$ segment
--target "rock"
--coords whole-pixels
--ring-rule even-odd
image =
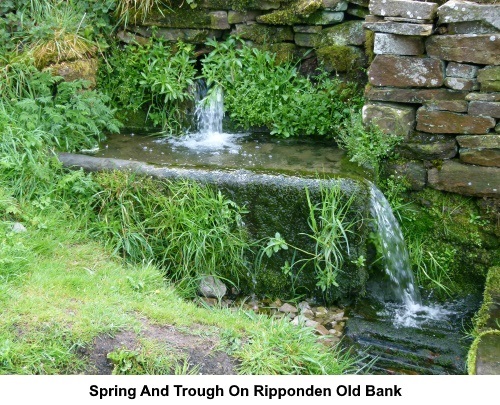
[[[121,30],[119,31],[118,31],[116,35],[118,39],[122,42],[129,44],[132,43],[136,43],[142,45],[146,45],[149,41],[149,39],[132,33],[127,31]]]
[[[461,148],[495,148],[500,149],[500,135],[464,135],[462,136],[457,136],[456,139]]]
[[[368,10],[364,7],[349,5],[349,7],[346,11],[345,13],[349,15],[357,17],[363,20],[365,19],[365,18],[368,14]]]
[[[319,324],[315,326],[315,329],[317,333],[323,336],[329,335],[330,334],[329,332],[323,325]]]
[[[314,311],[316,317],[323,317],[328,314],[328,310],[324,307],[317,307]]]
[[[267,14],[257,17],[257,21],[260,23],[275,25],[292,25],[304,21],[312,14],[321,7],[322,0],[293,0],[290,4],[286,5],[279,9]]]
[[[215,298],[200,297],[200,301],[205,305],[208,305],[209,307],[213,307],[217,305],[219,301]]]
[[[383,132],[397,136],[398,135],[405,137],[411,133],[415,124],[415,108],[412,106],[407,106],[395,104],[373,103],[368,103],[364,105],[362,112],[363,122],[368,125],[375,125]]]
[[[444,191],[452,192],[465,195],[483,197],[500,197],[500,168],[492,167],[476,166],[460,163],[454,160],[444,161],[440,169],[435,168],[428,170],[428,184],[433,188]]]
[[[348,7],[348,2],[345,0],[322,0],[321,7],[326,10],[331,11],[346,11]]]
[[[460,134],[485,134],[487,131],[495,126],[495,120],[490,117],[479,117],[467,115],[444,111],[436,111],[430,110],[424,107],[420,107],[417,112],[417,130],[430,133],[438,133],[445,134],[449,133]]]
[[[300,33],[315,34],[319,33],[323,30],[322,26],[308,25],[294,25],[292,30],[296,33]]]
[[[444,81],[444,65],[442,61],[428,58],[422,58],[407,56],[385,55],[377,55],[373,61],[368,71],[368,78],[371,85],[378,86],[407,87],[425,87],[429,88],[442,86]]]
[[[365,22],[363,27],[369,30],[377,32],[397,34],[401,35],[418,36],[431,36],[433,29],[433,24],[424,24],[402,23],[390,21],[380,21],[378,22]]]
[[[370,0],[349,0],[350,5],[351,4],[355,4],[359,6],[361,6],[367,8],[369,5]]]
[[[316,52],[319,62],[324,64],[324,67],[326,71],[347,72],[356,69],[360,69],[367,65],[366,56],[360,48],[352,46],[332,45],[318,48]]]
[[[495,102],[500,101],[500,93],[471,93],[466,96],[466,100],[471,101],[480,101]]]
[[[409,183],[412,190],[415,191],[419,191],[424,189],[427,183],[427,171],[424,166],[422,162],[409,161],[404,163],[392,164],[388,166],[389,173],[393,174],[396,179],[405,180]]]
[[[19,222],[15,222],[12,226],[12,232],[15,233],[23,233],[27,232],[27,230],[25,226],[21,223]]]
[[[500,123],[498,123],[495,127],[494,131],[497,133],[500,133]]]
[[[319,323],[315,321],[309,319],[301,315],[299,315],[293,319],[291,323],[296,326],[301,325],[308,327],[316,328],[317,325],[319,325]]]
[[[482,92],[500,92],[500,66],[488,66],[478,71],[478,77],[477,77]]]
[[[360,20],[355,20],[342,23],[322,30],[320,38],[320,42],[321,46],[338,45],[349,45],[362,46],[365,42],[365,36],[363,28],[363,22]]]
[[[491,167],[495,167],[500,168],[500,147],[495,149],[487,149],[483,148],[479,149],[460,149],[460,161],[469,164]],[[500,178],[497,183],[500,187]]]
[[[310,309],[303,309],[305,310],[301,311],[301,315],[302,315],[308,318],[308,319],[312,319],[314,318],[314,314],[312,310]]]
[[[64,80],[68,82],[81,79],[89,82],[89,88],[92,89],[96,87],[96,82],[98,66],[98,62],[97,59],[81,59],[83,60],[67,61],[49,66],[49,68],[53,74],[63,77]]]
[[[315,47],[318,42],[318,35],[316,34],[302,33],[295,33],[294,37],[294,41],[296,45],[304,47]]]
[[[472,21],[474,22],[451,23],[447,24],[448,30],[448,34],[456,35],[461,34],[488,34],[496,31],[496,29],[490,24],[484,21]]]
[[[478,70],[478,66],[453,62],[449,62],[446,68],[446,76],[449,77],[469,79],[473,79],[477,77]]]
[[[144,26],[154,26],[162,28],[186,28],[195,29],[204,28],[220,30],[227,30],[231,28],[228,22],[228,15],[227,11],[209,11],[201,9],[187,9],[173,8],[166,12],[162,12],[161,10],[154,10],[150,12],[144,22],[140,22]]]
[[[365,96],[368,100],[389,102],[412,103],[423,103],[433,101],[457,101],[464,100],[469,93],[468,92],[454,91],[446,89],[422,89],[384,88],[376,88],[368,86],[365,92]]]
[[[483,21],[487,22],[500,31],[500,7],[495,4],[478,4],[474,2],[452,0],[447,2],[438,9],[438,14],[440,23],[453,23],[460,22]]]
[[[408,141],[398,147],[399,153],[404,157],[411,159],[429,160],[440,159],[450,159],[456,156],[458,151],[457,145],[454,137],[441,135],[435,135],[418,132],[414,132],[411,136]]]
[[[255,42],[259,44],[279,43],[280,42],[293,41],[294,36],[291,27],[273,27],[262,24],[236,24],[232,34],[238,36],[243,39],[247,39]]]
[[[500,335],[492,333],[482,335],[477,347],[477,351],[475,369],[475,375],[500,375],[500,363],[498,359],[498,354],[500,351]],[[497,317],[494,321],[499,322]]]
[[[424,54],[424,46],[422,37],[415,37],[391,34],[387,33],[375,33],[374,53],[377,54],[410,55],[420,55]]]
[[[301,301],[297,306],[300,312],[301,312],[307,309],[311,309],[310,304],[306,301]]]
[[[467,101],[457,100],[451,101],[443,100],[445,101],[439,100],[432,100],[423,103],[425,107],[431,110],[448,111],[455,112],[464,113],[468,111],[468,105]]]
[[[334,322],[339,322],[343,320],[344,316],[344,311],[342,311],[337,313],[332,316],[332,320],[336,321]]]
[[[500,64],[500,34],[483,34],[479,35],[471,34],[466,34],[462,35],[436,35],[427,39],[426,44],[427,53],[430,57],[442,60],[460,62],[466,62],[489,65],[496,65]]]
[[[251,21],[255,21],[258,16],[262,14],[258,11],[253,11],[249,10],[245,11],[237,11],[231,10],[229,11],[228,12],[228,23],[230,24],[234,24],[245,23]]]
[[[445,86],[449,88],[454,90],[473,91],[479,89],[479,85],[477,79],[469,79],[454,77],[446,77],[444,83]]]
[[[500,118],[500,102],[473,101],[469,102],[469,114],[472,115],[483,116],[487,116],[496,118]]]
[[[174,29],[162,28],[158,30],[156,36],[171,42],[176,42],[180,40],[185,42],[197,44],[204,44],[209,38],[214,39],[219,39],[222,35],[222,31],[213,30],[207,29]]]
[[[420,20],[431,19],[435,18],[438,7],[436,3],[405,0],[371,0],[369,4],[370,14],[387,17],[402,17]]]
[[[220,299],[226,294],[227,290],[226,286],[220,279],[213,276],[205,276],[201,278],[199,286],[199,292],[203,297],[210,298],[215,298]]]
[[[344,19],[344,13],[342,12],[320,11],[315,13],[308,18],[304,20],[307,24],[316,25],[331,25],[341,23]]]
[[[279,308],[278,307],[278,311],[286,313],[296,313],[298,312],[297,308],[290,304],[286,303]]]

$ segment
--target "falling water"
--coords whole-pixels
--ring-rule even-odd
[[[419,291],[416,285],[411,267],[409,256],[401,229],[388,202],[380,190],[371,184],[370,191],[370,211],[375,221],[380,241],[379,251],[382,257],[385,273],[389,277],[396,302],[386,303],[385,308],[386,315],[393,315],[395,326],[419,327],[427,322],[444,319],[453,312],[440,305],[423,305]]]
[[[235,152],[240,146],[234,142],[240,135],[236,134],[231,134],[223,132],[224,105],[223,90],[220,86],[216,86],[209,91],[204,80],[200,80],[196,82],[195,103],[195,115],[197,127],[197,132],[188,134],[180,137],[176,136],[169,138],[169,143],[176,147],[184,147],[190,149],[218,152],[223,149],[229,149]]]

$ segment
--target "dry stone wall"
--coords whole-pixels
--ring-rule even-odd
[[[412,183],[421,186],[426,184],[437,189],[469,195],[500,198],[500,5],[454,0],[441,4],[430,2],[403,0],[371,0],[364,28],[374,32],[374,58],[368,70],[367,102],[363,110],[363,118],[366,123],[376,123],[383,131],[404,136],[405,140],[400,153],[414,162],[398,168],[419,179],[412,179]]]
[[[117,34],[124,43],[134,41],[144,43],[152,34],[153,26],[157,31],[157,35],[174,42],[178,40],[198,44],[201,48],[208,38],[222,40],[231,34],[238,36],[256,47],[269,50],[277,54],[277,59],[281,61],[304,58],[312,62],[316,57],[331,71],[342,73],[361,72],[367,65],[367,59],[365,55],[365,32],[363,28],[364,17],[368,14],[368,0],[195,0],[196,8],[192,8],[184,1],[173,0],[169,9],[155,11],[137,26],[129,26]]]

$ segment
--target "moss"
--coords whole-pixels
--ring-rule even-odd
[[[268,24],[277,25],[291,25],[302,22],[321,7],[322,1],[320,0],[295,0],[293,3],[283,8],[264,15],[257,18],[257,21]]]
[[[157,9],[152,11],[141,25],[148,26],[154,26],[168,28],[200,28],[223,29],[228,29],[230,28],[227,22],[227,18],[216,18],[215,14],[202,9],[194,9],[176,8],[167,10]]]
[[[475,375],[476,373],[477,353],[479,345],[481,341],[485,336],[493,335],[497,335],[500,340],[500,330],[490,330],[480,334],[480,335],[475,338],[469,349],[467,357],[467,369],[469,375]]]
[[[249,25],[244,25],[238,26],[236,33],[240,38],[253,41],[258,44],[268,44],[284,42],[293,40],[293,33],[291,27],[273,27],[262,24],[253,24]]]
[[[365,30],[365,53],[367,57],[367,59],[368,65],[372,63],[375,57],[374,48],[375,36],[375,32],[370,30]]]
[[[48,67],[55,74],[63,77],[65,81],[73,81],[81,79],[88,81],[90,84],[90,88],[95,88],[98,67],[98,63],[97,59],[87,59],[83,60],[67,61],[52,65]]]
[[[365,57],[362,51],[359,48],[352,46],[332,45],[330,46],[322,47],[317,50],[318,61],[324,65],[326,71],[347,72],[365,66]]]

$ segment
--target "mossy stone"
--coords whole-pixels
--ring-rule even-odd
[[[274,44],[269,44],[257,45],[256,48],[275,54],[275,60],[276,64],[288,63],[296,61],[300,58],[300,53],[298,48],[295,44],[291,43],[278,43]]]
[[[337,45],[329,45],[331,46],[320,47],[317,51],[318,61],[324,65],[325,70],[329,71],[344,72],[360,69],[366,66],[366,57],[361,49],[353,46]]]
[[[271,44],[289,41],[293,41],[294,35],[291,27],[274,27],[261,24],[253,24],[249,25],[243,24],[238,24],[235,31],[232,32],[241,38],[250,40],[258,44]]]
[[[322,46],[337,45],[351,45],[360,46],[364,45],[365,40],[365,36],[363,28],[363,21],[359,20],[355,20],[351,21],[348,21],[322,30],[320,42]]]
[[[258,22],[275,25],[292,25],[303,21],[320,8],[322,4],[322,0],[296,0],[288,6],[257,18]]]

